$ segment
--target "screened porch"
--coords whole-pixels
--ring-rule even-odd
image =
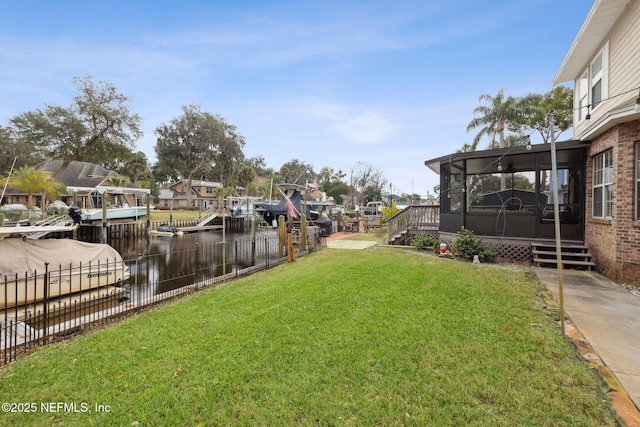
[[[553,188],[550,144],[539,144],[527,147],[523,146],[491,150],[457,153],[426,161],[425,165],[440,175],[440,211],[439,232],[444,233],[456,233],[463,227],[472,230],[478,236],[505,238],[545,239],[554,237]],[[584,241],[585,183],[586,145],[578,141],[557,142],[556,149],[558,176],[558,199],[560,208],[559,215],[562,239]]]

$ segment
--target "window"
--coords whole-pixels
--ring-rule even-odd
[[[593,217],[608,218],[612,217],[612,193],[613,177],[612,150],[607,151],[594,157],[593,164],[594,168],[593,185]]]
[[[593,109],[597,108],[601,101],[607,97],[608,54],[608,42],[596,56],[590,66],[591,84],[591,105]]]
[[[607,42],[598,53],[585,71],[575,82],[574,98],[576,103],[575,107],[577,111],[577,123],[584,121],[590,109],[595,110],[608,96],[608,56],[609,44]]]
[[[578,123],[584,120],[586,115],[588,112],[587,108],[588,102],[588,73],[585,71],[583,75],[580,78],[577,85],[577,94],[576,98],[578,101],[578,109],[577,113],[578,117]]]

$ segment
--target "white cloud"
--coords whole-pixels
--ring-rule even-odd
[[[379,112],[369,110],[365,110],[344,118],[344,119],[334,124],[334,128],[341,134],[358,144],[377,144],[385,142],[389,142],[394,132],[394,126]]]

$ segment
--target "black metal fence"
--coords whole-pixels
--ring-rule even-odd
[[[31,276],[13,277],[0,277],[0,365],[11,362],[19,355],[39,346],[60,340],[95,326],[118,320],[147,307],[226,282],[262,270],[268,269],[287,261],[289,249],[276,234],[237,239],[229,243],[211,242],[176,251],[136,256],[126,260],[127,267],[113,263],[106,263],[93,269],[89,275],[105,277],[118,273],[120,278],[115,284],[102,286],[92,285],[90,281],[80,285],[72,279],[73,271],[60,266]],[[326,241],[320,238],[318,233],[311,232],[306,248],[295,248],[296,256],[318,250],[326,245]]]

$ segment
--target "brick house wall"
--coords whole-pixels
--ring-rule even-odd
[[[635,185],[636,179],[635,150],[636,142],[640,140],[640,121],[632,121],[615,126],[593,140],[589,148],[586,172],[586,210],[585,240],[597,265],[597,271],[617,282],[640,284],[640,221],[636,220],[636,209],[635,202],[636,192]],[[593,169],[594,157],[608,150],[612,148],[613,166],[613,197],[612,218],[593,218]]]

